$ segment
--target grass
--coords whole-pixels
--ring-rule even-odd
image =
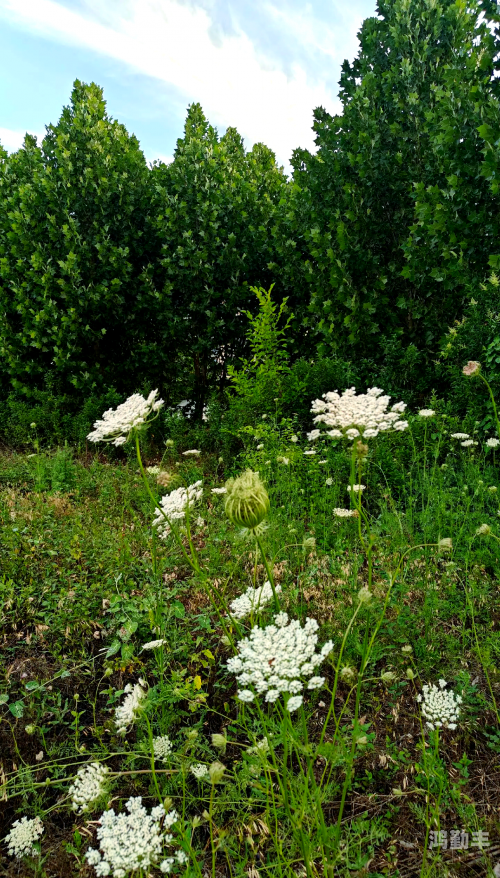
[[[2,876],[94,876],[83,855],[96,841],[99,815],[110,805],[120,812],[127,798],[140,795],[147,810],[165,800],[180,813],[173,840],[189,857],[189,864],[173,870],[195,876],[395,876],[490,875],[500,856],[498,840],[500,636],[498,603],[499,535],[498,467],[493,453],[480,444],[467,450],[449,436],[461,426],[443,417],[411,419],[410,433],[381,435],[371,443],[362,471],[364,519],[335,519],[332,508],[349,506],[350,452],[341,441],[315,445],[316,455],[305,456],[303,441],[293,442],[293,424],[269,418],[243,433],[245,447],[238,459],[224,463],[214,456],[186,457],[169,447],[160,463],[169,487],[159,487],[155,474],[146,475],[154,497],[202,478],[205,495],[194,513],[193,539],[159,541],[152,528],[153,508],[133,454],[74,456],[69,448],[27,455],[4,449],[0,456],[2,654],[0,691],[1,839],[17,818],[41,816],[44,826],[39,855],[18,860],[2,852]],[[281,607],[294,619],[319,621],[319,646],[332,638],[333,650],[321,666],[326,687],[305,692],[304,708],[289,714],[282,702],[244,704],[236,699],[235,677],[226,668],[234,642],[249,631],[248,620],[228,620],[224,608],[247,588],[268,578],[264,557],[280,594]],[[260,553],[252,538],[241,536],[224,514],[224,498],[210,492],[247,466],[261,472],[272,506]],[[441,679],[464,698],[457,730],[426,731],[416,696],[424,685]],[[81,815],[72,810],[68,790],[78,768],[93,760],[110,767],[109,787],[94,809]],[[113,711],[123,702],[125,686],[147,680],[144,704],[125,737],[116,734]],[[468,849],[428,848],[433,833],[468,832]],[[209,767],[219,760],[226,768],[217,783],[192,775],[193,762]],[[174,745],[166,763],[153,757],[152,740],[166,734]],[[477,832],[489,833],[489,848],[471,844]],[[162,648],[142,651],[142,645],[158,638],[166,641]],[[373,598],[364,605],[357,595],[368,586]],[[270,605],[258,624],[270,624],[274,612]],[[482,523],[491,526],[492,535],[476,535]],[[442,538],[452,539],[451,551],[438,548]],[[269,752],[254,748],[267,737]],[[162,874],[155,866],[135,874]]]

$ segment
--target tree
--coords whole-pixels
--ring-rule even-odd
[[[57,126],[49,126],[41,146],[28,134],[23,147],[0,165],[0,352],[13,386],[26,392],[43,385],[47,375],[56,376],[62,392],[70,388],[86,394],[90,389],[111,385],[127,391],[150,379],[167,359],[158,353],[158,314],[164,306],[150,278],[151,248],[146,231],[150,199],[148,168],[135,136],[129,136],[125,128],[107,115],[101,88],[94,84],[86,85],[76,80],[69,105],[64,108]]]
[[[294,179],[299,188],[296,198],[303,216],[302,233],[308,249],[305,271],[311,290],[311,318],[323,335],[322,351],[333,350],[353,358],[368,357],[381,363],[389,346],[405,349],[412,345],[419,365],[432,360],[444,328],[461,312],[465,273],[455,271],[461,253],[452,253],[453,236],[435,241],[430,216],[426,225],[431,241],[419,242],[425,194],[445,187],[452,198],[453,181],[445,179],[450,166],[468,168],[456,224],[463,230],[470,218],[474,201],[491,206],[491,194],[480,172],[483,144],[475,128],[478,109],[471,100],[475,90],[483,104],[494,91],[494,42],[486,22],[480,22],[481,5],[452,0],[378,0],[378,18],[366,19],[359,34],[360,50],[353,64],[344,62],[340,84],[343,115],[332,116],[320,107],[313,113],[318,153],[296,150],[293,157]],[[454,132],[445,132],[452,85],[456,107],[464,97],[466,105],[455,116]],[[482,246],[466,256],[472,266],[484,265],[486,248]],[[443,259],[447,258],[447,282],[443,284]],[[468,241],[478,234],[475,228]]]
[[[196,410],[200,416],[210,386],[217,380],[225,380],[226,364],[242,355],[245,349],[246,320],[244,311],[255,307],[251,286],[267,286],[272,277],[274,246],[272,227],[277,208],[287,184],[286,176],[276,165],[274,154],[264,144],[256,144],[251,151],[245,152],[242,139],[234,128],[228,128],[222,138],[207,121],[199,104],[193,104],[188,109],[183,138],[178,140],[172,164],[157,164],[153,169],[155,232],[162,256],[154,280],[169,303],[171,345],[192,359]]]

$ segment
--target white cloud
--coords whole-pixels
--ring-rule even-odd
[[[339,110],[339,103],[324,79],[311,80],[304,67],[296,63],[288,66],[288,75],[280,68],[280,58],[264,56],[240,27],[236,27],[235,32],[222,35],[215,43],[210,30],[213,23],[206,9],[182,4],[173,0],[121,0],[120,4],[104,0],[92,10],[93,0],[88,1],[85,15],[51,0],[0,0],[0,16],[32,32],[70,44],[82,46],[125,63],[135,70],[174,86],[186,96],[186,103],[199,101],[210,121],[221,128],[234,125],[250,144],[262,141],[275,151],[279,161],[287,166],[293,147],[313,148],[312,113],[315,106],[324,105],[331,111]],[[307,34],[304,20],[289,20],[291,29],[304,26],[304,37],[325,44],[317,28]]]
[[[18,150],[22,146],[26,131],[9,129],[9,128],[0,127],[0,144],[10,153]],[[45,135],[35,132],[28,132],[36,135],[38,139],[39,145],[44,136]]]

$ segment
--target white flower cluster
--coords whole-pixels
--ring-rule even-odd
[[[228,670],[236,675],[239,686],[252,685],[258,694],[265,694],[265,701],[275,702],[283,692],[295,697],[288,699],[287,708],[291,711],[302,705],[302,696],[297,695],[304,689],[304,682],[299,678],[309,678],[307,689],[318,688],[324,684],[324,678],[313,676],[315,669],[334,648],[331,640],[324,645],[319,653],[316,652],[318,623],[313,619],[307,618],[303,629],[297,620],[289,621],[287,613],[281,612],[274,617],[274,624],[263,628],[253,627],[249,636],[238,643],[238,655],[230,659],[227,664]],[[253,702],[255,695],[251,689],[239,689],[238,698],[245,702]]]
[[[334,515],[341,518],[356,517],[359,515],[358,510],[347,509],[343,508],[334,508],[333,513]]]
[[[227,489],[224,487],[216,487],[218,488],[213,488],[211,489],[211,493],[220,495],[225,494],[227,493]]]
[[[31,818],[23,817],[22,819],[14,821],[10,831],[5,839],[9,855],[21,859],[25,856],[37,856],[38,852],[34,845],[45,831],[40,817]]]
[[[400,418],[406,407],[405,403],[401,402],[394,405],[388,410],[390,396],[383,394],[383,390],[375,387],[369,389],[366,394],[356,395],[355,388],[346,389],[341,395],[336,391],[324,394],[323,399],[317,399],[313,402],[311,412],[316,415],[313,422],[323,424],[332,429],[326,433],[333,438],[339,438],[345,436],[352,441],[359,436],[365,438],[374,438],[381,432],[392,430],[402,431],[408,427],[408,422]]]
[[[208,778],[209,776],[208,770],[206,766],[201,763],[195,763],[190,766],[190,771],[197,780]]]
[[[422,695],[417,695],[417,699],[422,705],[422,716],[425,718],[427,727],[432,730],[444,727],[452,730],[456,729],[459,715],[459,707],[462,702],[461,696],[456,694],[452,691],[443,691],[448,683],[443,679],[438,680],[439,686],[434,685],[429,686],[425,684],[422,688]]]
[[[456,433],[450,434],[452,439],[453,438],[454,438],[458,440],[466,440],[470,438],[469,435],[470,434],[458,432]]]
[[[468,447],[477,446],[478,442],[471,439],[466,439],[468,440],[463,441],[460,443],[462,447]]]
[[[499,446],[500,444],[500,440],[495,437],[491,437],[486,440],[486,446],[489,448],[495,448]]]
[[[88,864],[94,867],[97,876],[113,876],[113,878],[125,878],[132,872],[140,870],[142,875],[150,866],[158,864],[162,872],[169,872],[176,858],[178,862],[185,862],[185,855],[173,857],[158,863],[164,844],[170,844],[174,837],[166,831],[179,819],[176,811],[166,812],[163,805],[155,806],[149,815],[143,806],[141,797],[131,797],[126,803],[127,813],[116,814],[113,809],[104,812],[99,821],[100,825],[97,834],[100,850],[90,848],[85,855]]]
[[[171,531],[169,521],[178,521],[184,519],[188,506],[192,507],[201,499],[203,491],[202,486],[202,481],[198,481],[187,488],[180,487],[162,498],[159,505],[162,511],[158,511],[152,525],[158,528],[158,534],[163,539],[167,538]]]
[[[118,406],[116,410],[110,409],[104,412],[102,419],[94,422],[94,431],[86,436],[91,442],[107,441],[116,446],[123,445],[129,437],[132,430],[142,427],[152,412],[156,412],[164,405],[163,400],[157,398],[159,390],[153,390],[146,399],[140,394],[133,394],[125,402]]]
[[[347,491],[349,492],[354,491],[355,493],[359,493],[365,490],[366,486],[362,484],[354,484],[353,486],[349,485],[347,487]]]
[[[153,738],[153,750],[155,758],[165,762],[168,758],[172,751],[172,743],[168,736],[164,735]]]
[[[124,690],[126,696],[122,704],[115,709],[115,723],[118,734],[125,735],[128,729],[133,725],[136,715],[140,708],[143,700],[146,694],[145,687],[146,683],[142,678],[135,685],[127,684]]]
[[[161,647],[168,642],[164,639],[158,639],[156,640],[150,641],[144,644],[141,651],[148,650],[156,649]]]
[[[423,409],[418,412],[418,413],[420,417],[427,418],[431,417],[435,415],[435,411],[430,409]]]
[[[242,595],[230,602],[230,610],[233,617],[240,619],[254,612],[261,612],[265,607],[273,598],[273,592],[270,582],[266,581],[263,585],[257,588],[249,587]],[[281,585],[276,585],[276,592],[281,592]]]
[[[80,814],[88,811],[92,804],[98,800],[105,791],[106,778],[109,773],[109,768],[98,762],[94,762],[86,765],[79,768],[73,783],[68,790],[72,800],[72,807],[76,812]]]

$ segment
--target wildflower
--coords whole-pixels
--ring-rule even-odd
[[[34,734],[35,730],[36,730],[36,726],[32,724],[30,724],[26,726],[25,729],[26,734],[30,735]]]
[[[323,459],[317,462],[321,465],[325,465],[329,462],[325,459]]]
[[[472,377],[479,374],[481,367],[481,363],[474,361],[469,361],[462,369],[463,374],[467,377]]]
[[[316,653],[318,623],[309,617],[302,628],[299,621],[289,621],[286,613],[280,613],[274,618],[275,623],[263,628],[253,627],[249,636],[238,642],[238,655],[228,660],[227,667],[230,672],[235,674],[239,685],[252,684],[258,694],[265,694],[265,700],[269,702],[277,699],[282,692],[296,695],[303,687],[302,677],[308,679],[314,675],[315,669],[333,649],[333,643],[329,641]],[[244,689],[238,692],[239,699],[245,701],[253,701],[254,695],[252,691]]]
[[[333,478],[330,477],[326,479],[325,484],[327,486],[331,486],[333,483]]]
[[[366,604],[370,603],[373,597],[372,593],[366,585],[359,590],[358,595],[358,599],[361,604]]]
[[[310,678],[307,685],[307,689],[312,690],[317,688],[321,688],[325,682],[325,678],[320,676],[315,676]]]
[[[343,518],[352,517],[358,517],[358,510],[354,510],[342,508],[333,508],[333,514],[338,517],[345,517]]]
[[[466,440],[460,443],[462,447],[470,447],[478,445],[478,442],[471,439]]]
[[[198,516],[195,521],[196,526],[200,528],[202,528],[205,524],[205,520],[200,516]]]
[[[431,417],[435,415],[435,411],[430,409],[423,409],[418,412],[418,413],[420,417],[427,418]]]
[[[201,453],[201,451],[197,449],[191,449],[183,452],[182,451],[183,456],[199,456]]]
[[[19,820],[15,820],[10,831],[5,839],[9,855],[21,859],[25,856],[37,856],[39,852],[35,844],[44,832],[44,828],[40,816],[30,819],[25,816]]]
[[[447,685],[445,680],[439,679],[439,687],[434,684],[430,686],[426,685],[422,686],[422,694],[417,695],[417,701],[422,704],[422,715],[426,721],[426,726],[432,730],[444,727],[452,730],[456,729],[460,706],[462,702],[461,696],[457,695],[452,691],[444,691],[444,687]]]
[[[132,431],[143,428],[146,424],[151,413],[159,411],[163,404],[163,400],[157,399],[158,389],[150,393],[146,400],[141,394],[133,394],[125,402],[118,406],[116,410],[110,409],[104,412],[102,419],[98,420],[94,423],[94,431],[86,436],[91,442],[107,441],[116,446],[124,444],[130,437]]]
[[[174,444],[174,440],[170,439],[168,439],[165,441],[165,445],[168,447],[173,447],[175,443]]]
[[[79,768],[73,784],[69,788],[69,794],[72,800],[72,807],[76,812],[80,814],[89,810],[93,804],[102,796],[106,789],[106,780],[109,773],[109,768],[98,762],[94,762]]]
[[[226,483],[227,494],[225,502],[225,511],[230,521],[234,524],[254,531],[263,521],[268,513],[270,505],[268,494],[257,472],[247,469],[242,475],[235,479],[229,479]]]
[[[498,489],[497,486],[490,486],[489,485],[488,490],[493,493],[497,492]]]
[[[281,463],[286,466],[289,465],[290,461],[289,458],[282,456],[278,456],[277,458],[277,462],[280,463]]]
[[[498,438],[494,437],[489,437],[486,442],[486,446],[489,448],[495,448],[499,446],[500,445],[500,441]]]
[[[400,415],[405,411],[406,404],[401,402],[394,405],[388,410],[390,396],[383,396],[383,391],[378,388],[370,388],[366,394],[356,395],[355,388],[351,388],[340,394],[336,391],[324,394],[322,399],[313,400],[311,412],[315,413],[314,422],[323,424],[332,429],[327,433],[333,438],[341,438],[344,434],[348,438],[353,439],[360,435],[366,438],[375,438],[379,432],[385,432],[392,429],[403,430],[408,427],[408,422],[400,419]]]
[[[351,682],[355,679],[356,675],[355,669],[349,666],[345,666],[341,669],[340,674],[341,678],[347,682]]]
[[[307,537],[304,537],[302,544],[302,546],[305,551],[314,550],[314,549],[316,545],[316,541],[315,537],[311,536]]]
[[[264,449],[264,444],[259,444],[258,446],[257,444],[256,450],[258,450],[259,451]]]
[[[452,550],[452,539],[450,538],[443,538],[438,541],[438,547],[440,551],[448,551]]]
[[[160,471],[157,476],[157,484],[161,487],[167,487],[170,482],[172,477],[170,473],[166,471]]]
[[[247,749],[247,754],[263,755],[267,754],[270,750],[269,743],[267,738],[263,738],[262,740],[257,742],[254,746]]]
[[[470,438],[469,434],[460,432],[455,433],[451,434],[451,438],[454,438],[458,440],[465,440]]]
[[[35,422],[33,422],[30,424],[30,428],[32,429],[36,429],[37,425]]]
[[[294,434],[294,435],[291,436],[290,441],[293,443],[297,443],[299,440],[298,436]]]
[[[227,739],[225,735],[214,733],[211,737],[212,744],[215,748],[219,749],[224,753],[226,749],[227,745]]]
[[[111,875],[115,878],[124,878],[131,873],[139,871],[143,874],[148,871],[150,866],[159,865],[161,872],[163,863],[159,863],[163,845],[172,841],[172,836],[168,831],[178,818],[177,811],[166,811],[163,805],[155,806],[149,815],[143,806],[141,797],[130,797],[125,806],[128,813],[116,814],[113,809],[104,812],[99,821],[100,825],[97,831],[99,850],[90,848],[84,856],[88,864],[94,867],[98,876]]]
[[[487,524],[482,524],[476,531],[476,535],[482,535],[486,536],[491,534],[491,527]]]
[[[390,683],[394,681],[397,677],[396,673],[389,671],[387,671],[382,673],[380,679],[385,683]]]
[[[144,680],[140,679],[133,687],[130,683],[126,685],[124,691],[126,695],[124,702],[115,709],[115,723],[118,734],[122,735],[126,734],[128,728],[132,726],[135,720],[137,714],[147,693],[143,687],[146,685]]]
[[[204,779],[208,777],[208,772],[206,766],[200,763],[195,763],[190,766],[190,771],[197,780]]]
[[[364,491],[366,488],[366,486],[362,484],[356,484],[352,486],[351,485],[347,486],[347,490],[351,493],[351,490],[357,493]]]
[[[153,526],[158,528],[158,533],[161,538],[165,539],[169,534],[171,530],[170,522],[184,519],[187,508],[195,505],[202,497],[202,481],[197,481],[187,488],[180,487],[166,495],[160,500],[159,509],[153,522]]]
[[[222,763],[218,761],[214,761],[208,768],[208,773],[212,784],[216,784],[220,782],[226,769]]]
[[[410,666],[406,671],[406,675],[409,680],[413,680],[415,678],[415,674],[412,668]]]
[[[152,475],[158,475],[160,472],[160,467],[158,466],[148,466],[145,471]]]
[[[307,456],[312,456],[316,455],[316,451],[312,449],[308,449],[304,450],[303,454]]]
[[[153,752],[156,759],[166,762],[172,751],[172,743],[168,736],[164,735],[153,738]]]
[[[305,435],[308,441],[314,441],[320,437],[321,433],[320,429],[315,429]]]
[[[217,488],[213,488],[211,489],[211,493],[219,495],[226,494],[228,490],[224,487],[219,487]]]
[[[301,706],[303,702],[303,696],[293,696],[289,698],[286,704],[286,707],[289,712],[293,712]]]
[[[155,649],[160,647],[167,643],[167,641],[163,639],[157,639],[159,640],[154,640],[147,643],[143,645],[142,650],[142,651]]]
[[[407,644],[403,646],[401,651],[405,654],[411,654],[413,651],[411,645]]]
[[[243,594],[231,601],[230,605],[231,615],[236,618],[240,619],[254,612],[261,612],[265,607],[273,598],[273,591],[270,582],[266,581],[263,585],[257,588],[249,587]],[[275,587],[276,592],[281,592],[281,585]]]

